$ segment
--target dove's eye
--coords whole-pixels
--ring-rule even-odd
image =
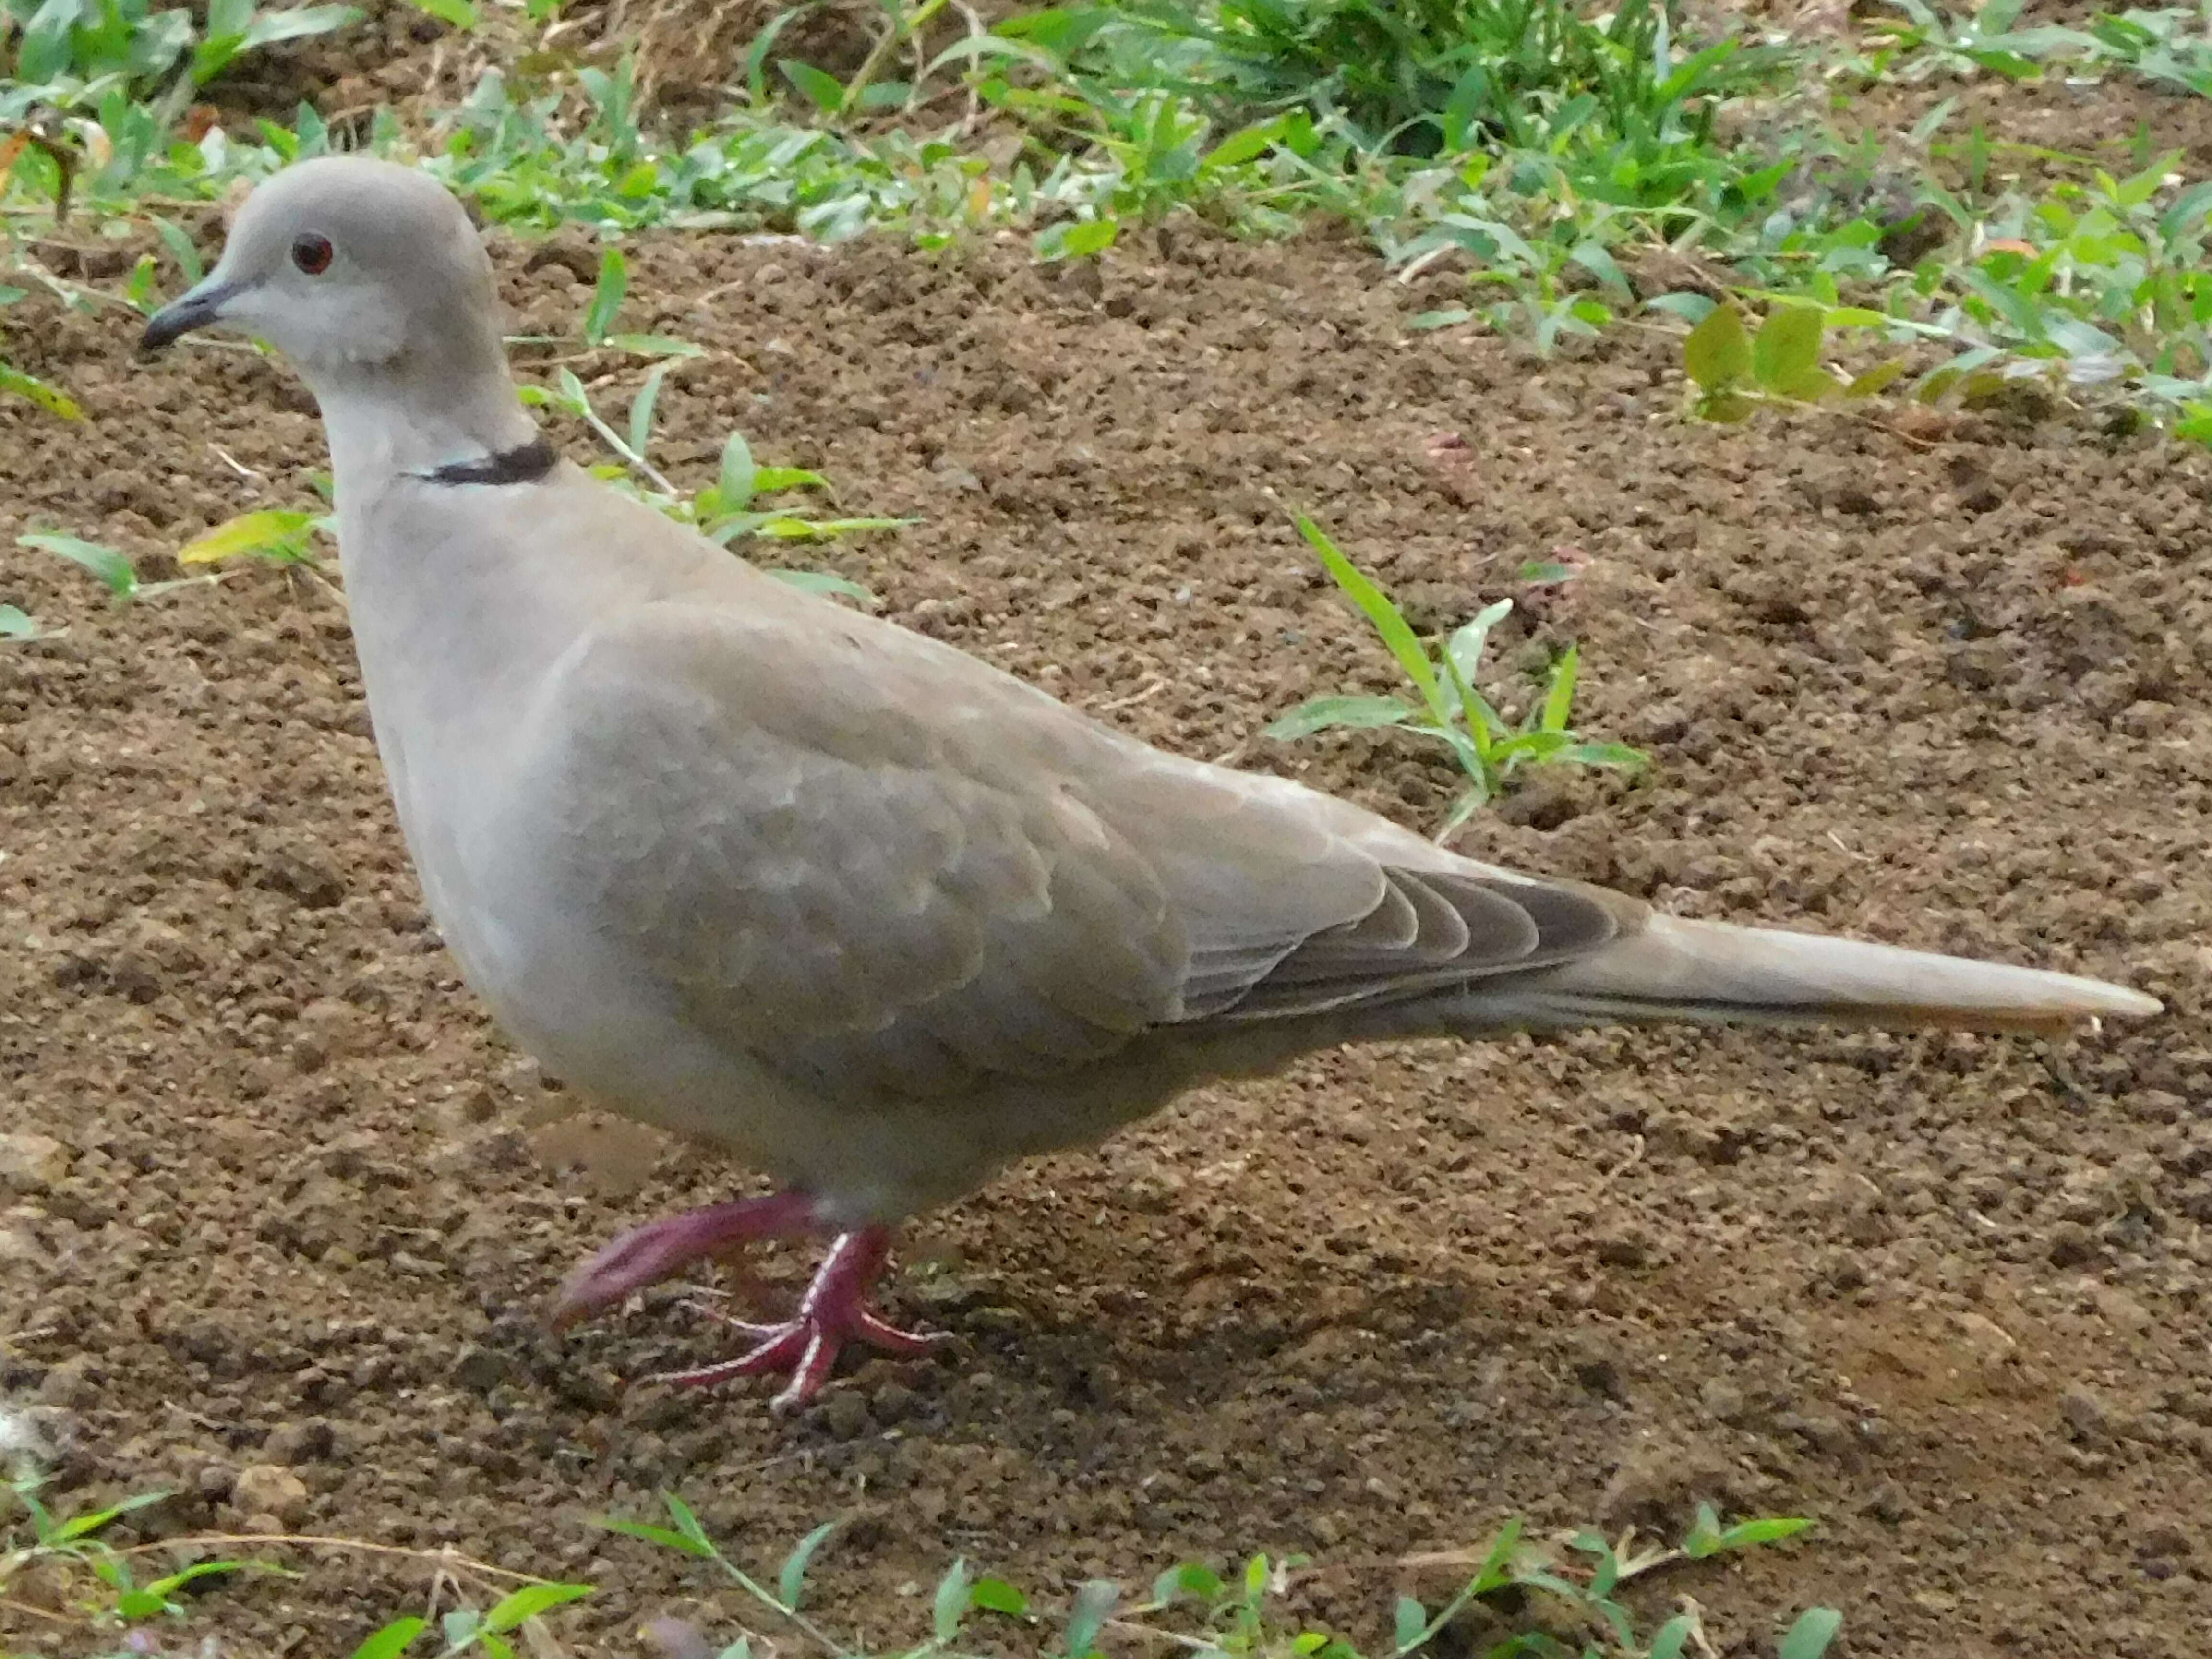
[[[319,276],[329,268],[333,256],[333,248],[329,240],[319,234],[303,234],[295,238],[291,246],[291,258],[296,268],[308,276]]]

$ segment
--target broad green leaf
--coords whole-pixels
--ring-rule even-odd
[[[814,65],[793,58],[781,59],[778,66],[786,77],[823,113],[836,115],[842,110],[845,100],[845,88],[836,78]]]
[[[1026,1616],[1029,1605],[1027,1596],[1017,1587],[1001,1577],[986,1577],[976,1582],[969,1591],[969,1604],[975,1608],[1017,1618]]]
[[[583,321],[583,337],[586,343],[596,345],[603,343],[626,295],[628,284],[627,262],[620,249],[611,243],[604,247],[596,286]],[[582,395],[579,382],[578,395]]]
[[[841,1524],[833,1520],[817,1526],[797,1544],[780,1567],[777,1582],[779,1599],[787,1609],[797,1610],[807,1571],[814,1556]]]
[[[167,1598],[149,1589],[140,1589],[124,1592],[114,1600],[113,1611],[119,1618],[132,1620],[147,1619],[161,1613],[167,1605]]]
[[[1163,1607],[1171,1605],[1187,1595],[1210,1603],[1222,1594],[1224,1585],[1218,1575],[1201,1563],[1187,1562],[1164,1571],[1154,1581],[1152,1601]]]
[[[8,604],[0,604],[0,638],[30,639],[39,637],[40,630],[30,617],[19,607]]]
[[[1368,729],[1403,724],[1416,713],[1413,707],[1398,697],[1349,695],[1314,697],[1268,724],[1264,729],[1266,736],[1280,740],[1292,740],[1335,728]]]
[[[1118,220],[1109,217],[1092,220],[1068,222],[1048,228],[1036,235],[1033,246],[1037,258],[1050,261],[1097,256],[1113,246],[1118,235]]]
[[[1802,1613],[1782,1639],[1777,1659],[1821,1659],[1841,1626],[1843,1616],[1835,1609],[1818,1606]]]
[[[1681,317],[1693,326],[1704,322],[1716,310],[1716,302],[1705,294],[1693,291],[1677,291],[1655,296],[1644,303],[1646,309],[1665,311]]]
[[[1752,344],[1753,378],[1761,387],[1786,395],[1795,395],[1787,389],[1819,368],[1819,356],[1824,326],[1822,313],[1814,307],[1795,306],[1776,309],[1762,325]]]
[[[1409,1653],[1423,1637],[1427,1623],[1428,1613],[1420,1601],[1409,1595],[1402,1595],[1396,1601],[1394,1615],[1394,1638],[1397,1653]]]
[[[1646,1659],[1679,1659],[1698,1623],[1693,1615],[1683,1613],[1668,1620],[1655,1633]]]
[[[593,1593],[593,1586],[575,1583],[538,1583],[523,1586],[502,1599],[484,1615],[482,1629],[495,1633],[516,1629],[527,1620],[559,1606],[581,1599]]]
[[[949,1645],[957,1637],[963,1618],[969,1608],[971,1583],[964,1558],[957,1558],[939,1582],[933,1602],[933,1628],[938,1642]]]
[[[129,599],[139,586],[135,571],[128,557],[114,548],[63,532],[32,532],[20,535],[17,541],[21,544],[55,553],[82,566],[104,584],[116,598]],[[122,1510],[102,1511],[101,1525]]]
[[[1908,366],[1905,359],[1897,358],[1878,364],[1854,378],[1843,389],[1844,397],[1856,399],[1875,396],[1887,388],[1905,373]]]
[[[240,555],[301,542],[319,515],[307,510],[264,509],[237,516],[201,535],[179,550],[176,557],[183,565],[211,563]]]
[[[752,478],[751,493],[755,496],[801,488],[814,488],[826,490],[830,488],[828,479],[820,473],[808,469],[783,467],[763,467],[757,470]]]
[[[395,1620],[373,1633],[354,1650],[349,1659],[398,1659],[428,1626],[425,1619],[410,1616]]]
[[[1709,392],[1718,392],[1751,374],[1753,365],[1752,344],[1744,330],[1741,319],[1732,304],[1720,304],[1684,338],[1684,369],[1696,384]]]

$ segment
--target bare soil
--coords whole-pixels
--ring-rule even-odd
[[[848,510],[916,515],[917,527],[821,554],[904,623],[957,642],[1156,743],[1291,774],[1426,826],[1454,793],[1442,758],[1392,737],[1273,744],[1263,723],[1314,691],[1389,687],[1388,664],[1292,534],[1285,505],[1310,509],[1431,625],[1514,593],[1504,688],[1569,639],[1583,647],[1583,726],[1650,750],[1648,777],[1542,779],[1462,836],[1482,855],[1622,886],[1683,914],[1774,920],[2118,977],[2168,1000],[2164,1019],[2068,1040],[1625,1032],[1331,1054],[1275,1081],[1208,1091],[1097,1151],[1033,1164],[913,1230],[890,1305],[954,1334],[941,1363],[866,1363],[796,1422],[771,1419],[762,1392],[678,1393],[623,1381],[726,1351],[675,1291],[558,1340],[539,1315],[562,1271],[622,1225],[744,1188],[744,1171],[582,1116],[490,1028],[431,929],[388,810],[341,610],[268,570],[121,611],[15,532],[40,525],[116,542],[158,576],[167,549],[248,507],[307,500],[322,445],[312,408],[278,364],[216,345],[138,366],[130,316],[15,308],[7,354],[83,399],[82,428],[0,403],[0,592],[66,635],[0,653],[0,1404],[45,1437],[69,1503],[174,1487],[122,1536],[276,1528],[467,1555],[605,1587],[557,1625],[578,1652],[644,1653],[641,1622],[672,1611],[726,1638],[757,1617],[686,1562],[592,1527],[680,1488],[741,1560],[769,1565],[817,1521],[853,1517],[816,1569],[822,1615],[884,1644],[925,1632],[927,1586],[955,1553],[1043,1591],[1264,1548],[1316,1558],[1296,1593],[1312,1616],[1377,1640],[1394,1589],[1449,1577],[1401,1558],[1480,1543],[1504,1517],[1680,1527],[1696,1503],[1818,1517],[1818,1540],[1679,1577],[1738,1653],[1769,1652],[1776,1622],[1816,1601],[1845,1608],[1850,1654],[2192,1656],[2211,1645],[2212,957],[2212,467],[2201,450],[2106,436],[2088,420],[1949,414],[1912,428],[1826,414],[1723,428],[1685,422],[1670,345],[1626,336],[1571,362],[1404,322],[1455,291],[1387,283],[1366,253],[1326,239],[1267,248],[1138,237],[1101,267],[1037,269],[1018,243],[952,251],[649,239],[634,251],[634,322],[710,348],[670,378],[659,458],[702,483],[732,426],[767,459],[825,469]],[[172,1650],[335,1655],[424,1595],[422,1559],[293,1548],[306,1578],[235,1580],[204,1597]],[[589,264],[501,247],[520,331],[574,333]],[[617,407],[643,368],[608,356],[579,365]],[[1559,556],[1582,572],[1565,591],[1524,592],[1522,563]],[[54,1647],[58,1626],[0,1607],[0,1639]],[[806,1259],[763,1252],[763,1296],[794,1294]]]

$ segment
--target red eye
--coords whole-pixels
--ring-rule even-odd
[[[297,269],[309,276],[319,276],[329,268],[333,256],[332,245],[325,237],[312,234],[303,234],[295,239],[290,250],[292,260]]]

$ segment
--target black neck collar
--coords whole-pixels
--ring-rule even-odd
[[[561,459],[556,449],[541,434],[526,443],[476,459],[446,464],[421,475],[428,482],[445,485],[505,485],[538,482],[547,476]]]

